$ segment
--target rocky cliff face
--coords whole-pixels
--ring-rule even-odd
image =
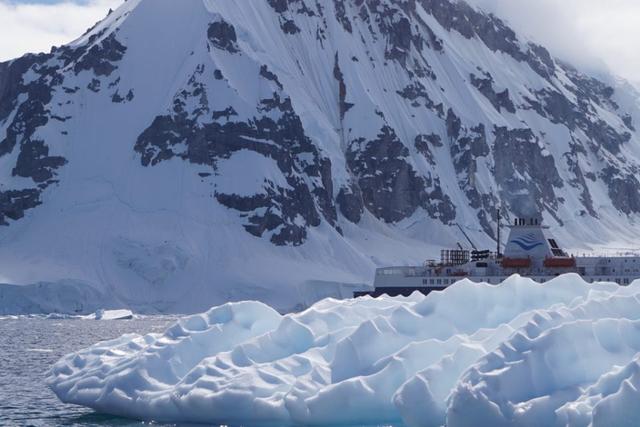
[[[539,214],[573,247],[632,240],[640,231],[634,225],[640,211],[638,100],[636,94],[583,74],[551,57],[547,50],[518,36],[506,23],[456,0],[262,0],[254,2],[130,0],[75,42],[46,54],[30,55],[0,65],[0,229],[8,281],[77,277],[112,289],[128,304],[147,304],[150,293],[158,310],[182,307],[181,292],[192,293],[184,307],[246,296],[301,301],[309,290],[287,291],[308,279],[341,282],[368,281],[375,265],[418,262],[440,247],[466,241],[461,228],[479,245],[494,245],[494,210],[502,204],[508,216]],[[45,271],[24,273],[24,260],[41,262]],[[247,271],[238,260],[257,262]],[[271,256],[284,271],[274,271]]]

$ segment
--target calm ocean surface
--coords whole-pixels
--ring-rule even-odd
[[[45,384],[46,373],[50,366],[65,354],[88,346],[99,341],[115,338],[126,333],[162,332],[176,318],[155,316],[141,319],[120,321],[60,320],[25,318],[0,320],[0,426],[83,426],[141,426],[150,424],[96,414],[88,408],[62,404]]]

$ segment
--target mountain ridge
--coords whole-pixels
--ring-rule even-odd
[[[0,261],[8,283],[78,279],[110,291],[126,305],[193,312],[226,299],[256,298],[284,307],[347,291],[343,284],[369,283],[374,266],[420,262],[443,246],[467,243],[461,229],[479,246],[495,247],[495,209],[502,205],[508,217],[539,214],[571,248],[631,245],[637,234],[639,145],[635,124],[639,118],[637,94],[621,91],[555,60],[544,48],[519,37],[500,19],[456,0],[335,0],[323,4],[309,0],[267,0],[230,5],[216,0],[190,0],[179,7],[171,1],[129,0],[79,39],[48,54],[30,55],[0,65],[0,224]]]

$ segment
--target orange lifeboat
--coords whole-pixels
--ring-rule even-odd
[[[458,277],[464,277],[468,275],[468,272],[464,271],[456,271],[452,273],[451,272],[451,276]]]
[[[502,257],[502,268],[531,268],[531,258],[512,258]]]
[[[576,262],[575,258],[571,257],[556,257],[552,258],[545,258],[544,262],[544,266],[550,268],[572,268],[576,266]]]

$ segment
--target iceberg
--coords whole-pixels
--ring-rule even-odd
[[[51,368],[46,382],[62,401],[86,406],[103,413],[158,422],[265,425],[303,425],[404,424],[410,426],[509,426],[554,425],[571,426],[638,425],[640,417],[634,407],[640,396],[640,280],[624,287],[611,283],[587,283],[572,273],[543,284],[515,275],[499,285],[479,284],[463,280],[442,291],[425,296],[415,293],[408,297],[364,297],[346,300],[324,299],[303,312],[282,315],[260,302],[229,303],[200,314],[182,318],[162,334],[126,335],[65,356]]]

